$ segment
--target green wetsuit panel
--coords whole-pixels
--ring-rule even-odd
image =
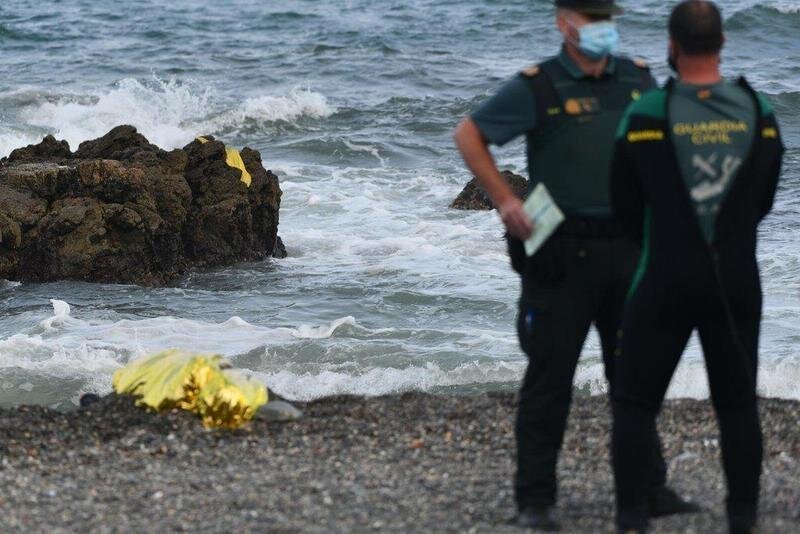
[[[746,90],[734,83],[724,82],[709,86],[690,85],[677,82],[670,103],[669,123],[680,169],[694,207],[703,235],[709,243],[713,242],[717,217],[726,196],[749,152],[755,136],[756,109],[752,98]]]

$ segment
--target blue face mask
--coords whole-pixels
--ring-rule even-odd
[[[611,21],[601,21],[584,25],[577,30],[579,34],[579,42],[577,46],[583,54],[592,59],[599,60],[611,54],[616,50],[620,37],[615,23]]]

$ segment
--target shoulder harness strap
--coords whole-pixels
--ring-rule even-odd
[[[526,82],[532,93],[536,105],[537,121],[540,126],[545,121],[551,117],[562,113],[562,103],[554,87],[553,81],[553,69],[560,67],[554,58],[543,63],[526,68],[520,74]]]

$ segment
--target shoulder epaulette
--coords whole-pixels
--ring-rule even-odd
[[[521,71],[522,74],[527,77],[533,77],[537,75],[541,72],[541,68],[538,64],[526,68]]]
[[[644,59],[640,57],[634,57],[632,60],[635,66],[636,66],[642,69],[649,69],[649,63]]]

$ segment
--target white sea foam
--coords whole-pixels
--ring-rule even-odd
[[[460,387],[501,383],[515,387],[524,373],[526,362],[523,358],[503,359],[486,358],[464,363],[446,364],[440,361],[420,359],[402,366],[376,366],[367,359],[335,362],[311,360],[293,362],[282,353],[292,353],[292,344],[315,343],[337,336],[346,346],[365,342],[352,336],[391,334],[393,329],[369,330],[361,327],[353,317],[344,317],[320,326],[274,327],[255,326],[235,316],[219,324],[171,317],[115,321],[87,321],[73,316],[69,304],[53,299],[53,315],[40,322],[37,332],[16,334],[0,341],[0,377],[0,400],[7,403],[14,390],[36,394],[42,380],[71,380],[80,389],[67,396],[75,400],[82,391],[110,392],[112,373],[131,359],[170,347],[224,354],[231,357],[263,350],[264,357],[250,371],[278,393],[292,399],[307,400],[338,394],[379,395],[409,391],[429,391],[444,387]],[[764,362],[760,368],[759,391],[764,396],[800,399],[796,386],[800,376],[798,362],[788,359]],[[668,398],[708,398],[706,372],[694,346],[690,346],[689,353],[679,366],[668,392]],[[574,385],[596,396],[607,391],[602,366],[589,360],[579,366]],[[490,332],[478,332],[476,338],[462,341],[462,348],[467,349],[482,344],[498,347],[503,344]],[[18,382],[8,381],[7,371],[27,373]],[[596,340],[590,338],[586,352],[596,353]]]
[[[48,339],[40,335],[17,334],[6,339],[0,340],[0,370],[12,368],[33,371],[54,377],[88,376],[104,380],[108,374],[120,366],[120,348],[98,340],[84,340],[76,344],[73,339]]]
[[[314,372],[298,373],[282,370],[271,372],[257,372],[253,374],[268,384],[270,388],[285,397],[297,400],[309,400],[327,396],[343,394],[374,396],[410,391],[430,391],[436,388],[492,383],[502,383],[518,380],[524,369],[524,363],[519,361],[511,362],[475,362],[462,364],[454,369],[444,369],[436,363],[428,362],[423,365],[404,368],[371,368],[353,372],[352,371],[325,369]]]
[[[260,96],[246,99],[239,107],[232,111],[227,111],[208,121],[206,128],[217,130],[228,128],[236,128],[244,124],[248,121],[253,121],[260,124],[269,122],[286,121],[290,122],[295,121],[301,117],[308,117],[316,119],[326,118],[332,115],[335,111],[324,95],[309,89],[293,88],[288,95],[277,96],[271,95]]]
[[[344,144],[351,150],[358,152],[365,152],[370,154],[376,158],[380,162],[381,166],[385,167],[386,161],[380,154],[379,149],[371,145],[365,144],[359,144],[345,139]]]
[[[268,328],[250,324],[237,316],[221,323],[208,323],[172,317],[161,317],[138,320],[104,321],[86,321],[72,316],[70,307],[65,301],[53,300],[54,315],[40,322],[38,330],[27,334],[22,333],[0,340],[0,367],[42,368],[51,365],[59,367],[67,363],[61,358],[78,357],[65,368],[79,369],[87,367],[81,355],[86,355],[92,367],[94,356],[110,357],[119,365],[132,356],[139,356],[168,348],[178,347],[193,351],[225,354],[230,356],[245,353],[255,348],[300,340],[315,340],[331,338],[342,327],[352,327],[364,331],[352,317],[343,317],[321,326],[301,325],[295,328],[280,327]]]
[[[779,362],[762,360],[759,371],[758,384],[758,392],[760,396],[800,400],[800,392],[797,387],[800,377],[800,366],[796,361],[786,360]],[[704,362],[696,357],[684,357],[676,370],[669,387],[666,397],[670,399],[682,398],[703,399],[708,399],[710,395],[706,370]],[[579,368],[576,374],[575,385],[586,390],[594,395],[602,394],[607,391],[607,385],[604,377],[602,364],[596,363]]]
[[[78,321],[70,316],[71,309],[68,303],[54,299],[50,301],[54,309],[54,315],[46,319],[39,324],[46,332],[55,332],[60,327],[62,327],[69,323],[74,325],[78,323]]]
[[[251,121],[261,124],[279,121],[294,121],[303,116],[319,119],[329,116],[336,111],[322,94],[306,89],[295,88],[283,95],[263,95],[252,97],[232,106],[222,102],[213,90],[188,83],[154,78],[145,82],[134,79],[123,79],[109,89],[88,94],[57,95],[25,93],[23,101],[18,92],[4,94],[0,98],[11,101],[13,106],[20,106],[15,126],[0,124],[0,156],[6,156],[15,148],[40,141],[44,133],[49,133],[60,139],[66,139],[73,150],[83,141],[101,136],[117,125],[132,124],[151,142],[165,149],[183,147],[199,134],[213,134],[225,130],[236,130]],[[19,123],[26,124],[28,129],[21,127]]]
[[[169,149],[185,145],[200,133],[191,126],[199,118],[197,113],[202,113],[212,105],[212,92],[208,90],[199,90],[189,85],[155,79],[146,84],[134,79],[124,79],[108,90],[91,95],[64,96],[52,101],[48,101],[23,109],[20,119],[32,125],[48,131],[59,139],[66,139],[74,150],[81,141],[99,137],[115,126],[122,124],[132,124],[154,144]]]
[[[107,321],[97,320],[87,321],[74,316],[68,303],[52,299],[53,315],[43,320],[30,332],[16,334],[0,340],[0,390],[27,385],[30,380],[14,385],[9,376],[21,373],[38,383],[31,391],[36,394],[37,388],[53,389],[53,381],[72,381],[60,388],[81,387],[81,391],[94,391],[106,394],[110,390],[112,373],[131,359],[168,348],[178,347],[193,351],[233,356],[266,346],[274,347],[293,342],[328,339],[344,328],[352,328],[363,334],[370,332],[359,326],[353,317],[344,317],[322,325],[300,325],[295,328],[282,327],[270,328],[253,325],[235,316],[221,323],[208,323],[172,317],[162,317],[138,320]],[[63,392],[59,394],[76,400],[79,391]],[[9,394],[0,392],[0,402],[13,401]]]
[[[773,9],[785,15],[792,15],[800,13],[800,4],[795,0],[734,0],[732,4],[728,5],[722,4],[723,14],[726,18],[730,18],[734,16],[739,12],[756,8],[762,8]]]
[[[44,334],[63,345],[74,346],[79,345],[87,340],[91,340],[136,353],[143,354],[167,348],[177,347],[198,352],[209,352],[231,355],[243,353],[263,345],[270,345],[300,339],[324,339],[332,337],[336,331],[345,326],[358,327],[354,317],[343,317],[321,326],[301,325],[295,328],[280,327],[270,328],[255,325],[235,316],[221,323],[210,323],[173,317],[160,317],[137,320],[105,321],[85,321],[72,316],[69,304],[59,300],[51,300],[55,314],[40,323]]]
[[[751,9],[755,7],[764,7],[774,9],[785,14],[793,14],[800,13],[800,6],[796,0],[732,0],[719,6],[723,9],[723,14],[728,18],[743,10]],[[632,5],[626,6],[626,12],[631,12],[641,14],[651,14],[655,13],[661,15],[670,13],[673,5],[665,2],[658,2],[657,4],[651,3],[640,6]]]
[[[437,388],[502,383],[508,383],[513,388],[519,383],[525,370],[526,362],[521,360],[512,361],[474,362],[460,365],[453,369],[445,369],[435,362],[405,368],[327,369],[319,369],[303,373],[279,369],[269,372],[259,372],[253,373],[281,395],[298,400],[309,400],[326,396],[344,394],[375,396],[410,391],[430,391]],[[786,361],[777,365],[766,363],[761,366],[758,391],[761,396],[800,400],[796,385],[800,377],[800,366],[793,362]],[[667,394],[668,399],[684,398],[703,399],[710,398],[705,367],[701,361],[687,360],[679,364]],[[602,364],[596,363],[579,366],[574,383],[575,387],[594,395],[601,395],[608,392]]]
[[[795,0],[777,0],[773,2],[768,2],[764,5],[774,8],[782,13],[789,14],[795,14],[800,13],[800,4]]]
[[[37,143],[41,141],[42,135],[30,132],[4,131],[6,126],[0,123],[0,128],[4,129],[0,131],[0,157],[7,157],[14,149]]]

